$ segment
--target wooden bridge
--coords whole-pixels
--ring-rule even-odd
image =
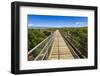
[[[54,40],[53,45],[51,49],[50,54],[48,59],[51,59],[49,60],[54,59],[73,59],[74,58],[70,51],[70,50],[66,44],[63,38],[58,30],[54,33]]]
[[[53,60],[65,59],[69,59],[80,58],[84,58],[85,56],[80,53],[77,49],[73,48],[73,46],[63,37],[59,31],[60,30],[56,30],[56,31],[40,43],[35,47],[28,52],[28,59],[29,61],[34,60],[50,60],[55,59]],[[36,55],[35,52],[36,52],[38,51],[38,52]]]

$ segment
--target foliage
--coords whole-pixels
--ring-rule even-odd
[[[88,46],[87,48],[88,44],[88,39],[87,41],[88,34],[87,27],[82,27],[78,28],[64,28],[63,31],[65,34],[66,35],[67,35],[71,42],[72,43],[73,43],[76,48],[85,56],[87,57],[87,50]]]
[[[42,41],[49,35],[51,34],[49,32],[38,29],[28,29],[28,50],[30,50]]]

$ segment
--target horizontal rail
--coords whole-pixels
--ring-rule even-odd
[[[45,56],[48,51],[48,49],[50,46],[53,40],[52,41],[52,37],[45,45],[41,51],[34,60],[39,60],[39,58],[40,56],[42,61],[43,60]]]
[[[48,39],[51,35],[49,36],[41,42],[36,46],[29,51],[28,54],[29,55],[31,53],[37,48],[44,42]]]
[[[42,60],[47,56],[46,60],[48,57],[48,55],[50,47],[51,47],[54,40],[53,38],[50,42],[50,44],[49,44],[45,53],[42,59]]]
[[[81,53],[71,42],[70,42],[67,38],[67,40],[72,47],[79,56],[81,58],[87,58],[82,54]]]
[[[76,43],[78,42],[74,39],[72,39],[68,34],[67,37],[68,38],[74,42]],[[80,42],[82,42],[81,40]],[[83,42],[82,44],[84,44]],[[84,49],[83,47],[82,49]]]
[[[28,60],[43,60],[43,59],[46,54],[45,52],[48,51],[48,46],[49,48],[50,44],[53,40],[52,41],[53,37],[53,34],[52,34],[45,39],[32,49],[28,52],[28,56],[29,56]],[[30,59],[30,57],[31,57],[31,58]]]
[[[87,58],[83,55],[82,55],[80,51],[72,44],[68,38],[69,37],[67,37],[63,34],[61,33],[65,40],[66,40],[67,44],[69,44],[74,50],[80,58]]]
[[[71,52],[75,59],[76,58],[80,58],[71,46],[68,42],[68,41],[65,40],[65,38],[63,38],[64,40]]]

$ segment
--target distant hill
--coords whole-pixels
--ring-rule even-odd
[[[32,29],[55,29],[68,28],[87,28],[87,26],[83,27],[33,27],[31,26],[27,28]]]

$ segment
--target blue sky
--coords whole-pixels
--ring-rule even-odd
[[[88,17],[76,16],[59,16],[45,15],[28,15],[28,27],[46,27],[53,28],[51,27],[55,28],[66,27],[84,27],[88,26]]]

